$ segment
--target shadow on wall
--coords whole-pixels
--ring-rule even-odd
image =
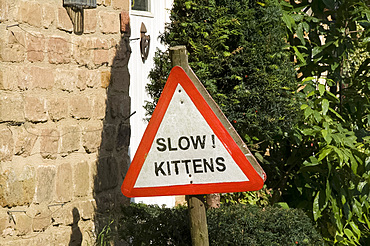
[[[82,241],[82,233],[78,225],[78,223],[80,220],[80,215],[78,210],[75,206],[72,211],[73,219],[73,223],[71,227],[71,233],[70,240],[68,245],[71,246],[77,246],[81,245]]]
[[[123,35],[121,39],[114,58],[110,73],[102,73],[102,84],[107,83],[107,89],[106,110],[103,125],[102,137],[99,152],[94,181],[94,196],[96,203],[96,208],[95,229],[97,234],[107,225],[116,218],[122,206],[129,203],[130,199],[123,196],[120,189],[124,176],[127,171],[130,160],[128,154],[128,150],[130,139],[130,126],[129,122],[130,108],[130,102],[129,91],[130,77],[128,69],[128,63],[130,58],[131,50],[129,43],[129,38]]]

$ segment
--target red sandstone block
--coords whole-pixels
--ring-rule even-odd
[[[0,90],[12,90],[16,88],[14,81],[13,79],[12,81],[12,75],[13,75],[10,67],[0,67]]]
[[[97,26],[97,13],[96,9],[85,9],[84,12],[84,33],[95,33]]]
[[[32,78],[32,87],[35,88],[48,89],[52,89],[55,83],[55,80],[54,69],[48,68],[36,67],[32,67],[30,70],[30,71]]]
[[[23,122],[24,120],[24,108],[22,96],[18,93],[0,93],[0,122]]]
[[[93,66],[93,40],[85,37],[83,38],[77,37],[79,38],[74,39],[73,42],[75,44],[73,48],[73,58],[76,62],[77,64],[82,65],[86,65],[89,67]]]
[[[94,70],[82,69],[78,71],[78,80],[82,80],[81,81],[77,83],[81,85],[79,86],[75,85],[81,90],[83,89],[85,85],[89,88],[97,88],[99,87],[101,83],[100,72],[99,70]]]
[[[25,105],[24,109],[25,111],[25,116],[26,120],[33,122],[43,122],[47,121],[47,117],[46,104],[45,99],[38,96],[26,96],[24,97]]]
[[[49,58],[49,62],[53,64],[62,64],[69,63],[71,59],[71,45],[66,39],[58,37],[53,37],[49,39],[47,49]]]
[[[0,129],[0,162],[5,161],[11,161],[14,153],[14,143],[13,134],[11,130],[7,128],[3,127],[1,128]]]
[[[42,17],[42,10],[41,5],[37,2],[33,1],[31,2],[27,2],[29,9],[27,21],[29,24],[37,27],[41,27]]]
[[[71,92],[75,90],[75,84],[77,80],[77,71],[73,69],[68,70],[62,69],[56,69],[55,83],[55,87],[63,91]]]
[[[73,166],[73,170],[74,196],[79,197],[83,197],[87,195],[89,191],[90,181],[90,177],[89,166],[87,162],[85,161],[81,161],[83,162],[75,163]]]
[[[59,7],[57,13],[58,18],[57,28],[64,31],[71,32],[73,31],[73,25],[71,20],[65,8],[61,7]]]
[[[62,127],[61,128],[60,133],[61,131],[60,151],[63,157],[64,156],[65,156],[72,152],[79,150],[80,146],[81,134],[81,130],[79,126],[72,122],[71,124],[68,124]]]
[[[125,11],[129,11],[130,7],[130,0],[111,0],[112,2],[112,4],[113,8],[118,9],[124,10]]]
[[[93,103],[93,116],[95,119],[99,119],[101,120],[105,118],[105,116],[107,109],[107,104],[106,91],[104,90],[99,90],[100,93],[96,93],[93,97],[92,99]]]
[[[21,1],[19,5],[18,14],[18,18],[20,22],[24,22],[36,27],[41,27],[42,17],[42,10],[41,6],[38,2],[32,1]]]
[[[70,98],[69,103],[70,113],[73,118],[80,119],[87,119],[91,118],[92,112],[91,102],[89,98],[87,96],[81,95],[74,95]]]
[[[91,121],[84,122],[82,125],[83,132],[82,137],[82,144],[84,148],[87,153],[93,153],[99,150],[99,148],[101,144],[102,128],[103,128],[102,121],[95,121],[89,120]]]
[[[72,181],[72,168],[70,163],[64,163],[60,165],[59,165],[57,169],[55,183],[56,181],[56,197],[55,201],[58,202],[67,202],[71,201],[72,197],[72,192],[73,188]]]
[[[32,86],[32,76],[31,74],[32,70],[30,67],[26,67],[22,65],[14,67],[13,70],[13,74],[14,82],[18,88],[19,89],[24,91],[30,89]]]
[[[109,46],[110,42],[108,40],[100,39],[96,39],[95,43],[94,56],[94,64],[99,65],[104,64],[108,64],[109,62]]]
[[[129,11],[122,11],[120,14],[120,29],[121,33],[127,33],[129,36],[131,31],[130,28],[130,22]]]
[[[7,62],[20,62],[24,61],[25,55],[25,43],[24,32],[5,30],[0,33],[0,60]]]
[[[114,64],[116,59],[117,51],[118,51],[119,43],[121,39],[117,39],[111,38],[110,41],[109,58],[108,62],[109,66],[115,65],[117,64]]]
[[[48,4],[43,4],[42,9],[42,23],[44,28],[49,28],[54,22],[56,18],[56,11],[54,5]]]
[[[117,12],[109,11],[100,11],[99,14],[99,18],[100,28],[101,32],[105,34],[118,33],[120,29],[120,22],[119,15]]]
[[[62,119],[67,118],[68,114],[68,99],[60,95],[54,97],[53,97],[52,97],[48,99],[47,104],[48,114],[51,120],[54,121],[58,121]]]
[[[100,87],[100,71],[96,70],[80,69],[77,72],[77,81],[76,86],[80,91],[84,90],[87,88],[98,88],[99,85]]]
[[[41,131],[40,146],[40,152],[42,157],[46,159],[56,159],[57,157],[58,150],[59,146],[59,141],[60,135],[58,131],[54,129],[44,129]]]
[[[35,202],[38,203],[44,203],[48,204],[53,200],[53,196],[55,184],[55,175],[56,173],[55,166],[51,165],[41,165],[37,168],[36,173],[36,187]]]
[[[44,54],[43,50],[45,45],[45,40],[43,35],[37,34],[32,34],[28,33],[27,36],[27,59],[32,62],[41,61],[45,60],[44,59]]]
[[[9,5],[7,1],[2,1],[4,0],[0,1],[0,23],[3,22],[7,21],[9,17],[8,18],[9,12]]]
[[[22,90],[26,90],[30,88],[31,78],[30,71],[32,71],[28,68],[23,67],[25,66],[1,66],[0,69],[0,89],[3,90],[15,90],[19,89]]]

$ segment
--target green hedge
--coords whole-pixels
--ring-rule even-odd
[[[301,210],[293,209],[285,209],[274,207],[261,208],[256,206],[249,205],[235,204],[236,205],[223,206],[219,209],[211,209],[207,211],[207,215],[210,245],[235,245],[239,246],[246,245],[314,245],[323,245],[323,241],[320,235],[317,233],[310,220]],[[120,224],[119,233],[120,237],[132,245],[191,245],[191,240],[188,219],[188,212],[186,207],[181,207],[172,209],[168,208],[160,208],[157,206],[150,206],[142,204],[132,204],[122,209],[122,216],[118,224]]]

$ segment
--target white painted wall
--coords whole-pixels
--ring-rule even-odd
[[[143,22],[147,29],[146,35],[150,35],[151,39],[148,59],[144,62],[142,62],[140,51],[140,40],[132,40],[130,43],[132,52],[128,67],[130,72],[130,83],[131,113],[136,112],[130,119],[131,131],[131,135],[129,153],[131,160],[134,156],[147,125],[148,124],[144,121],[145,115],[145,109],[143,108],[145,101],[150,99],[145,90],[145,87],[149,82],[148,76],[150,71],[154,66],[153,59],[156,49],[159,48],[162,50],[168,49],[159,43],[158,35],[164,31],[165,23],[169,21],[170,11],[173,1],[174,0],[151,0],[151,12],[134,11],[130,10],[131,39],[140,38],[140,31],[141,23]],[[168,196],[166,197],[158,197],[134,198],[133,202],[142,202],[148,204],[157,204],[161,206],[164,204],[168,207],[173,207],[175,204],[175,197]]]

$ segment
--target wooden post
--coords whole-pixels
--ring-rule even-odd
[[[190,227],[192,242],[192,246],[209,246],[208,230],[206,216],[206,212],[203,195],[187,195],[186,198],[188,204]]]
[[[206,210],[203,195],[187,195],[186,198],[188,205],[190,226],[192,242],[192,246],[209,246],[208,230],[207,225],[206,214]],[[185,71],[190,78],[195,77],[191,69],[188,64],[188,58],[186,48],[185,46],[176,46],[170,48],[170,55],[172,66],[181,66]]]

